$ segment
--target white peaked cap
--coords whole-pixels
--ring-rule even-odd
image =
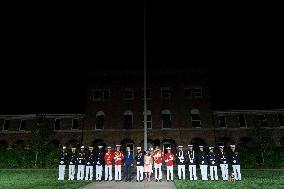
[[[191,144],[189,144],[188,147],[193,147],[193,145]]]
[[[111,149],[111,146],[106,147],[109,149]]]
[[[137,147],[137,149],[141,149],[141,147]]]
[[[165,149],[169,150],[172,148],[168,147]]]
[[[81,149],[84,149],[84,146],[81,146]]]
[[[199,148],[203,148],[205,146],[200,145]]]
[[[179,145],[178,148],[183,148],[183,146],[181,145]]]

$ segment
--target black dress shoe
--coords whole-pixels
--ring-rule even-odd
[[[141,183],[143,180],[140,180]]]
[[[158,180],[161,182],[162,182],[162,180]]]
[[[158,182],[157,178],[155,181]]]

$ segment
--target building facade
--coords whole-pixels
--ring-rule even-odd
[[[213,145],[234,143],[238,144],[248,144],[251,140],[252,131],[255,126],[260,126],[264,129],[271,131],[274,140],[277,145],[283,145],[284,135],[284,110],[238,110],[220,111],[212,110],[210,104],[210,97],[208,81],[208,70],[205,68],[194,68],[185,70],[154,70],[147,73],[147,107],[148,147],[159,145],[164,148],[170,146],[174,148],[178,145],[196,144],[194,145]],[[54,128],[54,133],[50,140],[53,146],[66,145],[69,147],[76,145],[83,144],[87,146],[96,146],[99,144],[115,146],[115,144],[121,144],[132,148],[136,146],[143,146],[144,131],[143,76],[143,71],[99,71],[88,74],[88,85],[86,101],[86,109],[84,114],[49,114],[45,116],[50,121],[50,127]],[[0,141],[1,147],[27,147],[27,140],[30,132],[29,127],[36,115],[30,114],[28,115],[4,115],[0,116],[0,124],[3,128],[0,132]]]

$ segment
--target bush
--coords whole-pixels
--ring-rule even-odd
[[[26,149],[0,149],[0,155],[1,153],[0,160],[0,168],[34,168],[35,155],[33,151]],[[51,150],[47,150],[41,153],[40,154],[38,158],[38,168],[54,168],[58,166],[58,159],[59,153],[57,149],[53,149]]]

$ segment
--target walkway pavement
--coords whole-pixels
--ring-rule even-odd
[[[136,180],[134,178],[131,182],[127,182],[123,181],[118,182],[112,181],[108,181],[94,182],[88,185],[81,188],[80,189],[122,189],[145,189],[143,188],[152,189],[176,189],[174,182],[168,182],[165,180],[161,182],[157,182],[153,181],[153,180],[149,182],[145,181],[141,182],[136,182]]]

